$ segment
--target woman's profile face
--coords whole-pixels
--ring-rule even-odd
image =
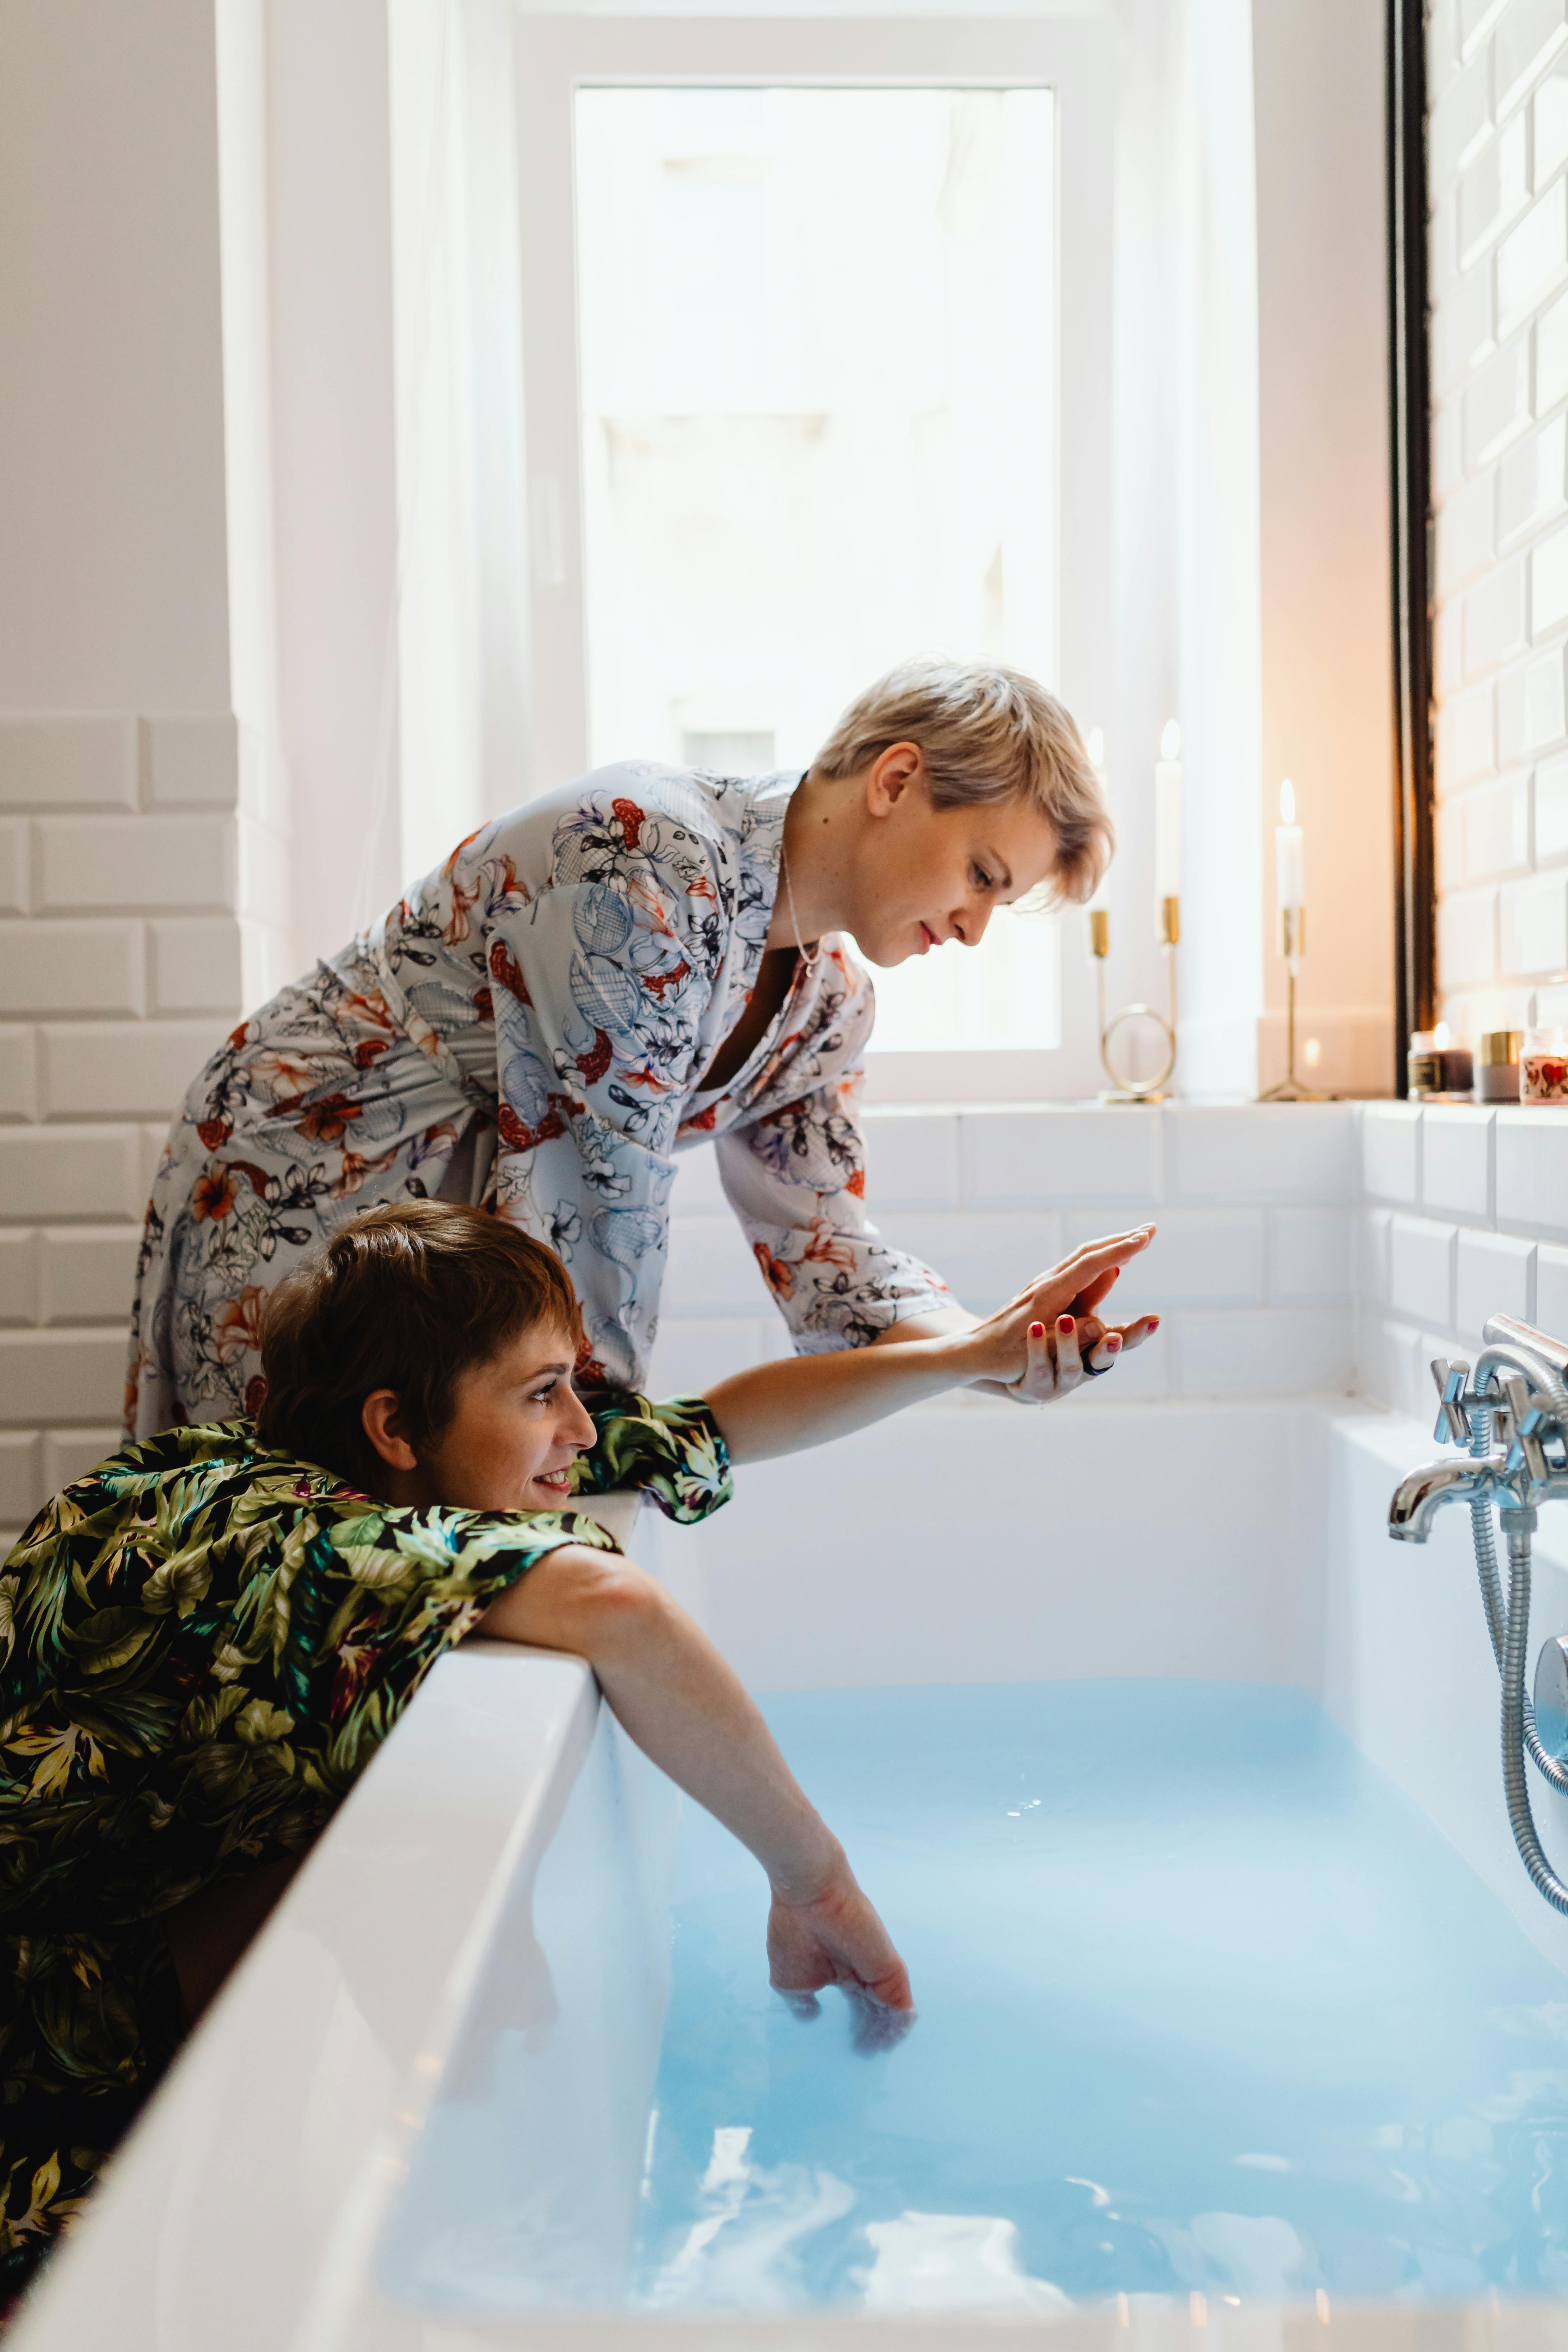
[[[900,778],[896,763],[885,776],[886,754],[867,778],[867,824],[862,829],[850,886],[856,909],[846,925],[868,960],[885,968],[952,941],[973,948],[979,943],[995,908],[1021,898],[1045,879],[1052,867],[1056,842],[1048,821],[1026,799],[936,810],[920,769]]]
[[[452,1416],[437,1438],[421,1449],[419,1465],[432,1504],[481,1510],[556,1510],[569,1503],[571,1465],[595,1437],[595,1425],[574,1390],[572,1373],[577,1343],[568,1333],[540,1326],[515,1337],[488,1361],[468,1367],[456,1380]]]

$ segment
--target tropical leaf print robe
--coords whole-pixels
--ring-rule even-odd
[[[702,1091],[700,1082],[752,993],[772,915],[791,775],[741,782],[626,762],[487,824],[363,937],[237,1029],[194,1084],[173,1127],[146,1213],[125,1411],[131,1433],[240,1412],[258,1370],[258,1317],[268,1291],[310,1246],[357,1212],[384,1201],[443,1193],[489,1203],[560,1252],[583,1303],[590,1353],[584,1379],[639,1387],[657,1328],[677,1153],[713,1140],[727,1195],[798,1350],[862,1345],[891,1324],[951,1300],[938,1276],[882,1241],[864,1215],[864,1150],[855,1101],[875,1007],[870,983],[836,940],[795,979],[777,1022],[725,1089]]]
[[[163,1929],[167,1914],[192,1895],[305,1850],[371,1759],[438,1656],[473,1627],[490,1601],[549,1550],[569,1541],[617,1549],[583,1512],[498,1514],[385,1507],[313,1466],[260,1448],[251,1423],[180,1428],[122,1451],[46,1506],[0,1570],[0,2320],[173,2056],[187,2027]],[[599,1438],[574,1473],[579,1496],[638,1487],[678,1521],[702,1518],[731,1493],[723,1439],[700,1399],[659,1405],[609,1392],[592,1401]]]

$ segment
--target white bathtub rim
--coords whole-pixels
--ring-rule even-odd
[[[548,2352],[633,2352],[646,2329],[679,2327],[685,2340],[768,2352],[783,2339],[825,2347],[848,2327],[860,2342],[889,2328],[967,2347],[1013,2327],[1050,2326],[1057,2345],[1109,2346],[1127,2338],[1113,2307],[1030,2315],[554,2315],[441,2314],[391,2303],[370,2277],[370,2252],[405,2176],[408,2148],[432,2097],[510,1887],[529,1862],[588,1751],[601,1702],[583,1662],[487,1642],[445,1657],[349,1799],[121,2152],[76,2242],[60,2250],[11,2339],[19,2352],[58,2352],[93,2342],[128,2352],[206,2352],[220,2314],[193,2308],[179,2261],[159,2263],[165,2236],[222,2237],[236,2292],[220,2315],[229,2352],[442,2352],[523,2346]],[[294,2029],[289,1962],[305,1944],[329,1966],[363,1948],[367,1916],[379,1910],[398,1941],[399,2030],[393,2034],[387,2083],[357,2117],[353,2166],[315,2241],[276,2245],[252,2206],[172,2226],[186,2175],[199,2201],[205,2184],[188,2158],[224,2112],[231,2058]],[[1340,2339],[1435,2352],[1460,2345],[1568,2345],[1568,2305],[1335,2305]],[[405,1838],[411,1790],[430,1809],[429,1765],[463,1787],[464,1801],[441,1820],[464,1900],[446,1912],[427,1904],[421,1939],[405,1939],[409,1906],[385,1860]],[[1395,1477],[1438,1449],[1420,1424],[1337,1396],[1279,1406]],[[1237,2345],[1279,2346],[1321,2326],[1314,2311],[1210,2304],[1205,2326]],[[1169,2308],[1133,2304],[1131,2332],[1142,2343],[1192,2342],[1193,2315],[1180,2298]],[[298,2163],[303,2123],[253,2150],[259,2174]],[[454,1772],[451,1741],[471,1734],[493,1771],[476,1787]],[[243,2285],[296,2256],[303,2272],[284,2295],[251,2297]]]
[[[348,1955],[362,1959],[367,1925],[383,1913],[388,1949],[395,1946],[402,2031],[386,2053],[391,2095],[369,2099],[357,2121],[358,2157],[350,2186],[324,2221],[319,2255],[294,2298],[296,2325],[280,2339],[276,2309],[254,2310],[244,2294],[222,2317],[229,2352],[267,2352],[339,2341],[359,2284],[353,2268],[405,2169],[406,2147],[433,2095],[510,1888],[542,1844],[593,1740],[601,1699],[584,1661],[482,1640],[444,1657],[353,1790],[123,2146],[77,2233],[52,2259],[9,2339],[18,2352],[51,2352],[89,2342],[114,2343],[117,2352],[205,2352],[212,2337],[184,2327],[159,2275],[160,2228],[147,2225],[178,2203],[188,2140],[215,2126],[226,2078],[247,2052],[276,2046],[300,2030],[291,1994],[289,1960],[305,1943],[350,1979]],[[406,1783],[427,1771],[432,1740],[442,1742],[460,1717],[475,1730],[489,1773],[478,1802],[449,1813],[445,1900],[410,1906],[386,1864],[405,1822]],[[278,2253],[254,2211],[206,2216],[228,2241],[236,2278],[278,2273]],[[266,2180],[299,2162],[299,2133],[255,2148],[257,2176]],[[324,2031],[314,2061],[329,2058]]]

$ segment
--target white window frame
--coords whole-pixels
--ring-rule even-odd
[[[593,85],[1051,88],[1057,96],[1056,530],[1057,678],[1063,697],[1087,727],[1109,712],[1113,674],[1111,448],[1112,275],[1117,31],[1109,14],[1001,17],[898,14],[862,17],[728,13],[680,17],[528,9],[514,20],[520,278],[531,560],[531,773],[541,790],[584,771],[589,759],[574,152],[574,93]],[[1058,1098],[1093,1091],[1098,1069],[1088,981],[1070,920],[1061,978],[1062,1044],[1054,1049],[869,1053],[868,1096],[884,1101]]]

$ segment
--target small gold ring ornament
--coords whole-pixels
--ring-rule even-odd
[[[1119,1010],[1105,1025],[1100,1039],[1101,1060],[1105,1071],[1123,1099],[1142,1100],[1159,1093],[1173,1073],[1177,1056],[1176,1040],[1172,1024],[1155,1009],[1143,1003],[1131,1003]],[[1131,1077],[1117,1067],[1110,1052],[1112,1039],[1123,1025],[1138,1018],[1152,1023],[1165,1041],[1166,1057],[1157,1074],[1146,1079]]]

